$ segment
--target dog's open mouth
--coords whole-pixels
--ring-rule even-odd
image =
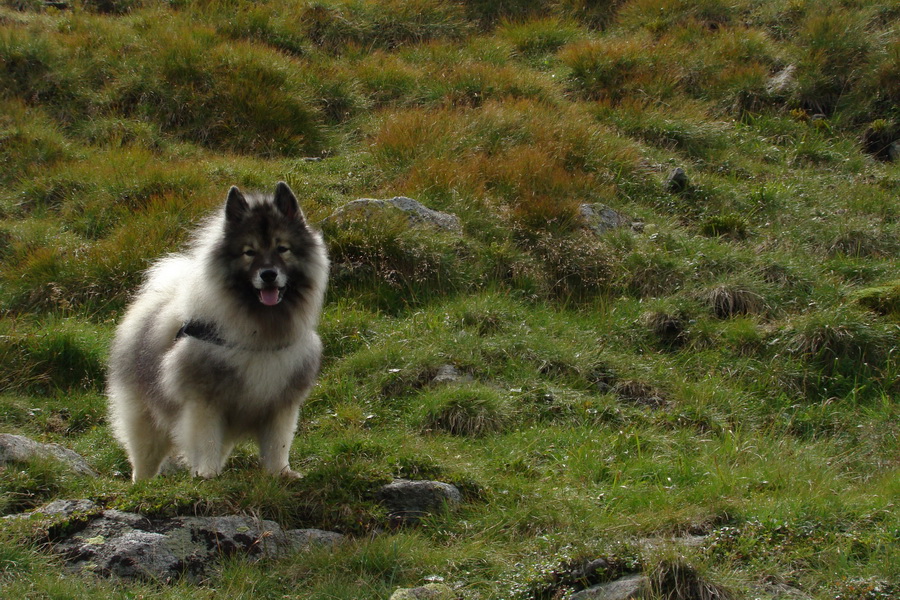
[[[259,298],[262,304],[269,306],[274,306],[281,302],[283,295],[283,288],[274,288],[265,288],[258,290]]]

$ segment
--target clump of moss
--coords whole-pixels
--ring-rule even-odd
[[[870,310],[882,315],[891,317],[895,320],[900,319],[900,280],[879,286],[867,288],[858,291],[853,296],[856,303]]]
[[[748,234],[749,224],[743,216],[732,214],[721,214],[708,217],[701,224],[700,228],[703,235],[710,237],[723,237],[740,240],[746,238]]]

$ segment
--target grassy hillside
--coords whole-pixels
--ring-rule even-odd
[[[354,536],[349,545],[255,565],[227,561],[205,585],[126,584],[60,574],[40,532],[8,525],[0,531],[0,595],[12,598],[380,598],[438,575],[464,598],[562,598],[567,590],[559,575],[578,560],[606,557],[611,564],[650,571],[677,559],[736,598],[775,598],[781,584],[819,600],[886,600],[900,597],[900,268],[900,8],[890,0],[596,0],[411,1],[69,0],[50,7],[38,0],[0,1],[0,431],[61,443],[83,454],[102,476],[90,481],[44,461],[0,467],[0,513],[16,513],[57,498],[91,498],[104,506],[162,515],[249,513],[292,527],[332,528]],[[327,354],[321,379],[304,410],[291,461],[306,477],[291,483],[259,472],[253,446],[240,446],[222,477],[202,482],[177,473],[132,488],[125,454],[112,442],[102,393],[106,352],[116,323],[149,261],[179,247],[198,218],[223,201],[229,185],[270,189],[278,179],[289,182],[314,224],[351,199],[406,196],[461,217],[462,234],[405,231],[383,221],[325,230],[334,268],[321,330]],[[466,498],[460,510],[393,531],[373,492],[394,477],[438,479],[458,485]],[[598,237],[579,226],[579,206],[599,202],[644,223],[642,231],[621,228]],[[447,386],[431,384],[438,368],[449,363],[471,379]],[[688,534],[705,536],[701,546],[686,548],[640,541]],[[681,190],[667,187],[666,176],[682,167],[690,180]]]

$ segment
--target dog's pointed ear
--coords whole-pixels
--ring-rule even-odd
[[[249,205],[246,199],[240,190],[236,186],[232,186],[229,191],[226,201],[226,209],[225,207],[226,219],[229,222],[239,222],[246,216],[249,211]]]
[[[274,203],[277,209],[289,220],[296,220],[305,224],[305,218],[297,200],[294,194],[286,182],[281,181],[276,184],[274,199]]]

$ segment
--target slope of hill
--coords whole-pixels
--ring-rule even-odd
[[[4,0],[0,5],[0,430],[64,445],[81,453],[101,476],[89,479],[42,459],[0,466],[0,510],[11,515],[59,498],[89,498],[101,506],[156,516],[246,514],[274,520],[284,528],[317,527],[348,533],[347,544],[256,564],[228,559],[204,583],[124,583],[82,575],[63,575],[47,544],[59,532],[11,522],[0,533],[0,588],[7,597],[388,598],[393,590],[441,578],[462,598],[560,598],[584,586],[575,566],[603,556],[609,573],[684,574],[704,583],[669,597],[799,598],[881,600],[900,597],[898,394],[900,390],[900,9],[892,1],[712,0],[296,1]],[[223,201],[228,187],[267,188],[287,180],[314,224],[353,199],[405,196],[460,218],[461,231],[431,232],[382,218],[324,229],[334,268],[321,330],[327,355],[319,383],[304,410],[291,458],[305,477],[284,483],[259,472],[253,446],[240,446],[222,477],[201,483],[180,472],[132,488],[125,455],[113,442],[105,417],[104,364],[114,326],[150,261],[180,246],[196,220]],[[438,479],[460,487],[460,507],[395,530],[375,492],[393,478]],[[626,225],[599,234],[584,226],[583,206],[613,209]],[[447,364],[463,376],[450,384],[433,381]],[[657,542],[690,534],[701,542],[688,546]]]

